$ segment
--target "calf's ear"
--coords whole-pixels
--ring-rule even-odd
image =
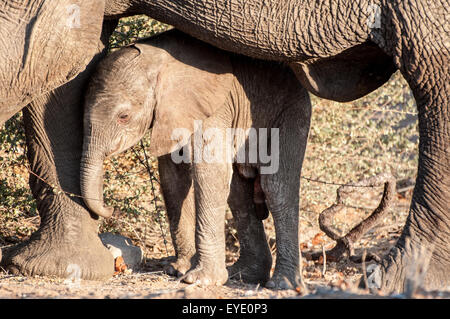
[[[349,49],[335,56],[327,58],[319,59],[298,63],[291,63],[290,65],[302,85],[312,93],[320,97],[340,102],[346,102],[358,99],[373,91],[382,85],[387,82],[396,69],[391,57],[387,55],[377,46],[371,42],[367,42]]]
[[[227,53],[195,40],[190,40],[164,49],[169,56],[164,59],[164,63],[158,76],[155,92],[156,102],[151,138],[150,153],[154,156],[159,156],[170,153],[175,150],[179,140],[175,140],[172,135],[175,129],[186,129],[193,133],[194,120],[202,120],[213,115],[217,109],[223,107],[230,92],[233,78],[231,62]]]

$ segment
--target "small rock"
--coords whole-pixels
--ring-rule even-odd
[[[127,267],[134,270],[138,269],[143,259],[143,252],[141,248],[133,245],[131,239],[123,236],[111,233],[103,233],[99,235],[99,236],[103,243],[108,249],[111,253],[115,259],[120,256],[122,257]]]
[[[105,246],[106,246],[113,256],[114,260],[115,259],[122,256],[122,252],[121,249],[117,248],[110,244],[106,244]]]

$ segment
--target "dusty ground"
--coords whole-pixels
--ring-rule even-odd
[[[4,272],[0,275],[0,298],[211,298],[215,299],[260,298],[280,298],[297,297],[305,295],[304,289],[281,291],[274,291],[255,285],[246,284],[236,279],[231,279],[224,287],[203,287],[181,283],[178,279],[168,276],[159,270],[151,271],[151,269],[159,269],[165,260],[147,260],[143,270],[130,274],[117,275],[105,282],[83,281],[79,283],[57,278],[39,277],[28,277],[9,275]],[[334,263],[328,264],[325,276],[322,275],[323,265],[317,265],[313,262],[305,262],[306,269],[303,273],[307,286],[312,292],[321,287],[334,287],[358,293],[368,293],[363,291],[357,292],[355,284],[360,276],[360,271],[358,266],[342,263],[338,264]]]
[[[344,258],[339,262],[327,262],[325,267],[322,262],[309,261],[302,258],[303,272],[303,278],[307,288],[301,287],[286,291],[274,291],[255,285],[244,284],[237,278],[232,278],[224,287],[205,287],[184,284],[177,279],[162,273],[162,267],[174,257],[165,257],[169,253],[165,248],[164,243],[160,241],[158,247],[153,247],[152,251],[146,250],[146,258],[141,269],[128,274],[119,274],[105,282],[85,281],[75,282],[58,278],[13,276],[4,271],[0,271],[0,298],[131,298],[205,298],[234,299],[243,298],[247,299],[260,298],[293,298],[302,297],[314,293],[333,293],[330,289],[359,295],[367,298],[368,291],[358,290],[357,285],[362,275],[362,265],[353,263]],[[356,253],[361,253],[364,249],[381,255],[385,254],[398,238],[406,214],[397,215],[392,213],[383,221],[379,225],[364,236],[358,244]],[[322,247],[331,248],[334,243],[319,231],[309,240],[301,241],[302,254],[306,254],[316,251],[321,251]],[[234,233],[228,230],[228,248],[227,259],[230,264],[238,257],[238,249]],[[404,211],[410,201],[399,194],[393,211]],[[275,258],[276,248],[273,244],[272,222],[269,217],[265,222],[269,242],[272,246]],[[356,219],[347,214],[345,220]],[[306,238],[308,234],[303,233],[301,237]],[[307,227],[310,232],[318,231]],[[376,200],[374,195],[374,204]]]

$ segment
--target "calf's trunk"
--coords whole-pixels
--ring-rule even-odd
[[[103,163],[104,159],[103,156],[93,155],[86,155],[91,153],[88,150],[87,154],[83,152],[83,155],[80,168],[81,189],[81,193],[85,203],[92,212],[98,215],[106,218],[111,216],[113,212],[113,207],[104,207],[103,196]]]

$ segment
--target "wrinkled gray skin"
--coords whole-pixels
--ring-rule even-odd
[[[450,36],[448,20],[450,9],[448,0],[333,0],[329,1],[311,0],[155,0],[144,2],[137,0],[117,0],[107,2],[106,13],[117,16],[137,12],[144,12],[154,18],[172,25],[188,34],[226,50],[263,59],[291,62],[304,86],[317,95],[339,101],[347,101],[369,93],[387,80],[394,69],[399,69],[411,88],[417,103],[420,135],[418,172],[409,215],[401,237],[377,269],[381,277],[380,288],[386,292],[402,292],[411,267],[422,250],[432,252],[423,286],[429,289],[438,289],[450,285],[450,177],[449,98],[450,93],[449,50]]]
[[[0,125],[37,97],[54,89],[67,82],[84,70],[92,58],[98,51],[98,42],[102,28],[102,19],[101,15],[104,10],[104,3],[100,1],[63,0],[59,1],[13,1],[1,0],[0,5],[0,35],[3,40],[0,44],[0,56],[3,62],[0,66]]]
[[[103,21],[104,5],[103,1],[66,0],[52,1],[1,0],[0,5],[0,54],[3,61],[0,66],[0,122],[2,123],[23,107],[28,159],[31,170],[40,176],[30,175],[29,183],[41,218],[39,229],[27,240],[18,245],[0,250],[0,266],[10,272],[28,275],[49,275],[87,279],[105,279],[111,277],[114,271],[112,256],[98,238],[98,217],[91,215],[80,198],[68,196],[60,190],[80,195],[79,171],[82,143],[82,96],[91,71],[104,53],[109,37],[117,24],[117,20]],[[56,185],[56,193],[50,185]]]
[[[309,97],[289,68],[280,63],[260,61],[227,53],[174,30],[113,53],[102,61],[92,79],[86,99],[84,122],[85,134],[81,170],[81,191],[87,205],[93,212],[103,215],[110,213],[103,205],[103,162],[105,158],[123,152],[141,139],[148,128],[152,127],[151,154],[159,157],[161,182],[178,260],[172,267],[171,272],[181,274],[187,271],[184,280],[189,283],[198,281],[203,284],[222,284],[226,282],[224,223],[225,209],[228,202],[237,221],[241,246],[241,258],[231,269],[231,275],[239,275],[243,280],[265,283],[269,277],[271,266],[271,256],[261,220],[257,219],[262,210],[270,210],[275,221],[277,246],[277,261],[274,274],[266,286],[274,288],[288,288],[296,285],[299,273],[298,217],[299,203],[299,178],[308,135],[311,111]],[[223,159],[217,163],[199,162],[175,164],[170,154],[179,155],[180,147],[190,142],[177,139],[172,140],[174,129],[185,128],[192,132],[195,120],[203,120],[202,129],[216,128],[225,133],[226,128],[279,128],[279,150],[274,148],[272,155],[279,151],[279,169],[272,174],[261,171],[262,162],[252,163],[228,163]],[[225,150],[226,142],[219,138],[219,144],[213,144],[215,140],[204,135],[202,141],[205,149],[214,145]],[[245,139],[235,138],[235,153],[249,148]],[[182,154],[191,162],[193,154],[187,144]],[[269,144],[275,142],[269,133]],[[199,255],[194,258],[196,249]]]
[[[387,80],[394,69],[398,68],[408,82],[417,102],[420,134],[418,174],[409,216],[401,237],[380,265],[381,287],[385,292],[403,291],[409,267],[420,248],[434,248],[423,286],[430,289],[449,286],[450,253],[449,138],[449,49],[448,0],[334,0],[330,1],[290,0],[285,1],[271,0],[106,0],[104,15],[109,19],[128,15],[144,13],[225,50],[265,59],[291,62],[304,86],[319,96],[340,101],[346,101],[369,93]],[[77,189],[78,171],[75,165],[65,165],[65,150],[78,158],[82,148],[70,148],[63,145],[80,145],[81,135],[77,135],[77,120],[79,104],[76,100],[65,100],[65,96],[77,95],[86,78],[57,91],[49,90],[70,80],[87,65],[95,52],[100,52],[102,45],[98,40],[101,21],[100,11],[88,6],[102,6],[102,0],[79,1],[15,1],[12,9],[11,1],[1,0],[0,4],[1,34],[4,40],[0,45],[0,53],[9,62],[3,64],[1,86],[2,122],[41,93],[49,94],[48,100],[42,99],[28,109],[38,114],[26,118],[27,126],[41,134],[29,134],[28,147],[37,150],[29,153],[29,160],[35,170],[43,172],[50,182],[65,189]],[[55,196],[44,183],[32,177],[32,185],[43,219],[40,232],[48,232],[48,237],[37,235],[37,244],[20,252],[14,263],[14,269],[27,274],[55,274],[64,277],[67,255],[50,239],[65,234],[65,230],[79,220],[65,217],[77,211],[88,220],[90,214],[74,199],[62,194]],[[65,34],[54,45],[64,47],[68,38],[76,42],[75,49],[60,55],[50,44],[48,34],[59,30],[57,22],[68,15],[64,10],[47,10],[48,6],[37,10],[43,2],[49,5],[79,3],[84,17],[81,21],[99,21],[75,37]],[[64,71],[47,75],[49,70],[59,70],[58,66],[37,69],[41,64],[32,63],[32,57],[23,60],[24,52],[35,52],[27,49],[33,44],[47,49],[41,57],[42,65],[64,65]],[[81,252],[91,245],[91,240],[70,243],[74,248],[70,254],[84,260]],[[99,279],[111,275],[109,270],[82,265],[82,279],[85,273],[95,273]],[[371,15],[376,11],[374,5],[380,9],[380,23],[371,28]],[[89,250],[93,257],[103,250],[94,245]],[[30,66],[29,75],[20,77],[22,66]],[[20,65],[15,64],[17,57],[7,57],[13,52],[19,54]],[[94,33],[96,37],[91,41],[82,42]],[[30,84],[37,79],[42,79],[37,86]],[[24,83],[17,82],[17,78],[22,78]],[[42,23],[44,15],[48,22]],[[93,227],[85,232],[94,232]]]

